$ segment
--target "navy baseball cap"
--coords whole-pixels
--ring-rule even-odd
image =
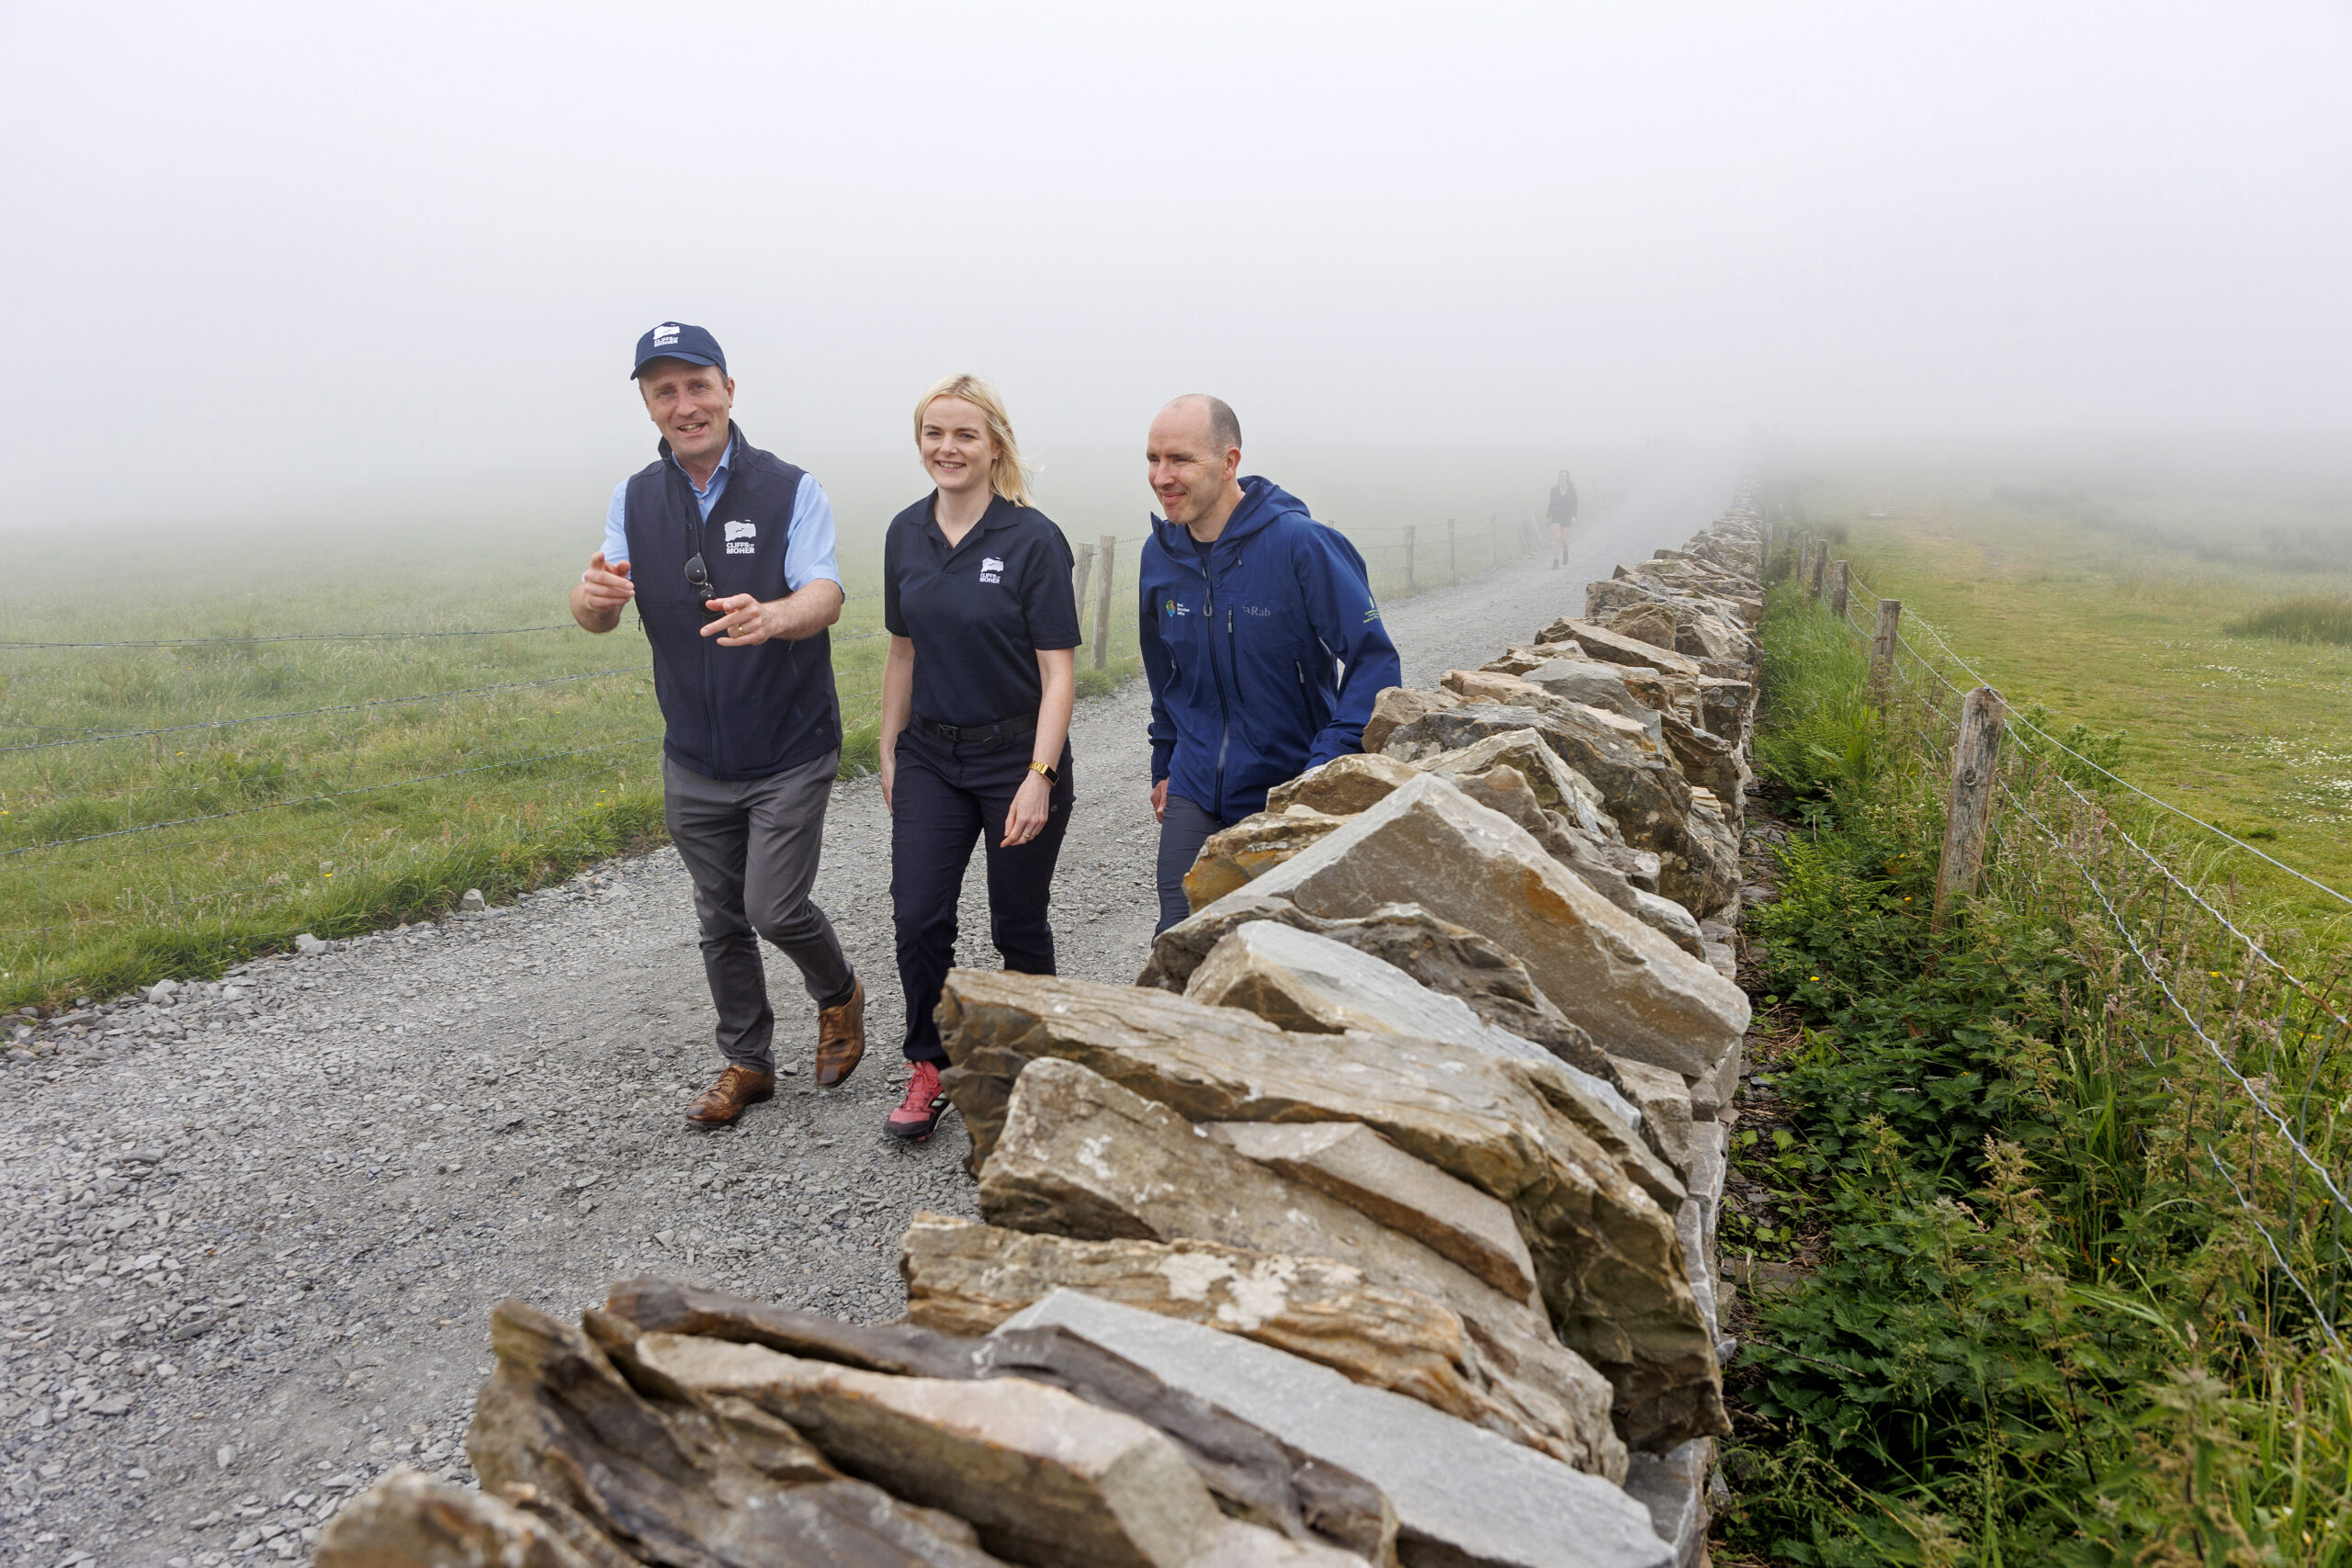
[[[665,321],[650,330],[638,340],[631,378],[637,378],[650,361],[665,358],[717,367],[725,375],[727,363],[716,338],[701,327]]]

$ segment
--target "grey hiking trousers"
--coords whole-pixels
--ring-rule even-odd
[[[774,1025],[759,939],[777,945],[797,966],[808,994],[821,1009],[847,1001],[856,981],[828,919],[809,897],[820,862],[824,818],[838,769],[838,752],[762,779],[732,782],[709,779],[664,757],[665,818],[670,834],[693,879],[707,978],[717,1014],[717,1043],[726,1061],[771,1073]]]

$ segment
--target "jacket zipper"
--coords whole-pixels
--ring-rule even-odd
[[[1206,650],[1213,682],[1218,694],[1220,712],[1220,739],[1216,766],[1216,801],[1213,813],[1221,819],[1224,816],[1226,767],[1230,738],[1231,720],[1223,675],[1219,672],[1214,654],[1215,606],[1214,578],[1205,561],[1202,568],[1205,586],[1204,612],[1211,631]]]

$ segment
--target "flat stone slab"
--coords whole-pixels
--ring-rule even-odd
[[[1338,1200],[1426,1246],[1516,1301],[1532,1301],[1538,1289],[1532,1260],[1506,1204],[1396,1148],[1370,1128],[1356,1122],[1271,1123],[1219,1122],[1212,1131],[1245,1156]]]
[[[1519,956],[1547,996],[1607,1050],[1692,1075],[1705,1074],[1740,1039],[1751,1018],[1747,995],[1666,937],[1619,908],[1553,857],[1522,827],[1472,800],[1449,779],[1427,774],[1402,786],[1308,850],[1258,877],[1249,892],[1287,898],[1309,913],[1328,918],[1360,916],[1397,898],[1413,897],[1432,913],[1487,936]]]
[[[1327,919],[1309,915],[1285,898],[1256,897],[1244,888],[1159,934],[1136,984],[1180,993],[1223,937],[1253,921],[1272,920],[1326,936],[1388,964],[1431,990],[1462,998],[1482,1021],[1542,1047],[1561,1060],[1591,1073],[1604,1066],[1604,1056],[1587,1032],[1568,1020],[1534,983],[1521,960],[1487,937],[1434,916],[1416,903],[1387,904],[1363,917]]]
[[[1655,1533],[1648,1510],[1616,1486],[1398,1395],[1359,1386],[1326,1368],[1211,1330],[1061,1290],[1008,1322],[1007,1329],[1053,1325],[1068,1329],[1275,1435],[1293,1446],[1345,1467],[1385,1489],[1396,1507],[1401,1560],[1482,1568],[1669,1568],[1673,1553]]]
[[[1484,1022],[1462,999],[1426,987],[1401,970],[1340,942],[1280,922],[1254,921],[1240,926],[1219,941],[1184,989],[1187,998],[1211,1005],[1242,1008],[1287,1031],[1339,1034],[1354,1028],[1438,1040],[1526,1060],[1552,1060],[1550,1052]]]
[[[699,1396],[742,1398],[790,1423],[838,1465],[908,1501],[944,1510],[974,1525],[983,1545],[1015,1561],[1052,1568],[1181,1568],[1206,1547],[1222,1517],[1208,1491],[1177,1447],[1155,1428],[1126,1416],[1094,1406],[1057,1388],[1019,1378],[961,1381],[898,1377],[791,1357],[758,1346],[655,1333],[637,1341],[640,1361]]]
[[[902,1238],[901,1269],[908,1280],[908,1316],[923,1326],[961,1334],[984,1334],[1060,1287],[1243,1336],[1329,1367],[1357,1382],[1404,1393],[1447,1413],[1543,1448],[1547,1438],[1490,1388],[1469,1329],[1454,1311],[1422,1292],[1374,1283],[1351,1265],[1329,1258],[1271,1254],[1204,1241],[1079,1240],[922,1214]],[[1606,1390],[1595,1390],[1602,1401],[1595,1422],[1605,1423]],[[1574,1454],[1548,1446],[1545,1450],[1573,1462]]]

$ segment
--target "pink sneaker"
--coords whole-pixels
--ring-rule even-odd
[[[914,1062],[904,1100],[886,1121],[886,1132],[893,1137],[916,1141],[929,1138],[949,1104],[940,1087],[940,1068],[934,1062]]]

